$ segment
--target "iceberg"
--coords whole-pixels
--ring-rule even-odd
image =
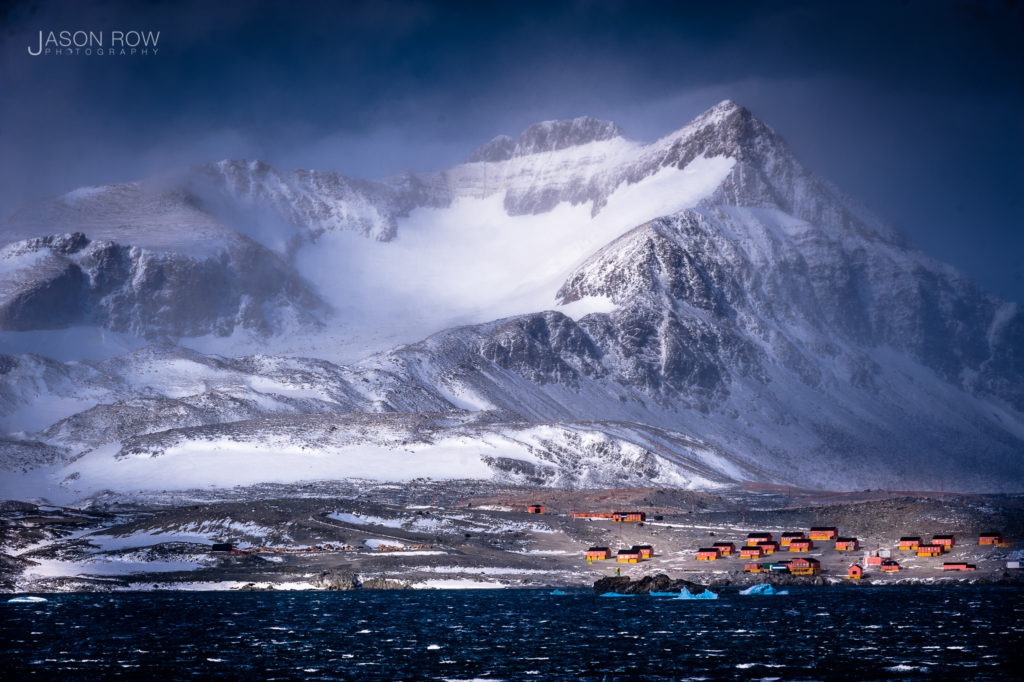
[[[551,595],[560,596],[565,596],[566,594],[565,592],[557,589],[555,589],[550,593]]]
[[[790,593],[786,590],[778,591],[771,585],[766,583],[762,584],[754,585],[739,592],[739,594],[749,596],[762,596],[785,595]]]
[[[47,599],[41,597],[33,596],[20,596],[9,599],[7,603],[44,603],[48,601]]]
[[[600,595],[602,597],[634,597],[638,595],[632,594],[624,594],[613,592],[607,592]]]
[[[684,586],[678,596],[678,599],[699,600],[711,600],[718,599],[718,594],[706,589],[702,592],[698,594],[690,593]]]

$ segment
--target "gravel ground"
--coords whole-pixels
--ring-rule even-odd
[[[0,589],[7,591],[56,591],[138,589],[324,589],[422,587],[590,587],[597,579],[618,574],[636,579],[661,573],[706,585],[746,584],[768,580],[768,575],[742,573],[744,561],[737,556],[697,562],[696,549],[720,540],[742,545],[749,531],[807,531],[811,525],[838,526],[841,535],[858,537],[862,550],[838,553],[831,542],[820,542],[807,554],[822,562],[822,582],[843,582],[850,563],[863,562],[866,552],[888,550],[905,570],[890,576],[868,568],[869,582],[1016,580],[1018,572],[1006,570],[1006,561],[1024,555],[1018,544],[1003,548],[977,546],[979,532],[999,530],[1010,540],[1024,536],[1024,496],[930,494],[902,492],[825,493],[755,485],[712,493],[666,489],[562,490],[422,483],[410,486],[361,486],[346,484],[235,491],[245,502],[197,493],[153,500],[97,499],[85,509],[68,509],[17,502],[0,503]],[[900,535],[917,535],[926,539],[936,534],[955,534],[959,543],[943,558],[922,558],[894,549]],[[584,560],[585,549],[596,544],[616,550],[636,544],[652,544],[656,556],[638,564]],[[644,524],[569,518],[571,511],[607,512],[639,509],[648,515]],[[978,565],[975,573],[943,572],[943,561],[964,561]],[[212,542],[230,542],[247,553],[210,552]],[[545,504],[545,514],[525,513],[530,503]],[[762,561],[800,556],[784,550]]]

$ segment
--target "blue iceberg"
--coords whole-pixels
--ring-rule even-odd
[[[47,599],[41,597],[33,596],[20,596],[9,599],[7,603],[44,603],[48,601]]]
[[[560,596],[564,596],[567,594],[566,593],[560,590],[556,589],[550,593],[551,595]]]
[[[678,599],[707,600],[713,600],[718,599],[719,595],[706,589],[702,593],[696,594],[689,592],[684,586],[678,596]]]
[[[632,594],[624,594],[613,592],[607,592],[600,595],[602,597],[634,597],[638,595]]]
[[[749,596],[762,596],[785,595],[789,594],[787,590],[778,591],[771,585],[766,583],[762,584],[754,585],[739,592],[739,594]]]

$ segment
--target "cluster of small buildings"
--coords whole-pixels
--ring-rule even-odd
[[[703,547],[698,550],[697,559],[709,561],[736,554],[742,559],[758,559],[786,549],[790,552],[804,552],[814,549],[814,539],[837,539],[838,533],[837,528],[819,528],[815,527],[806,535],[802,532],[785,532],[777,542],[770,532],[755,532],[748,534],[745,545],[737,549],[733,542],[716,542],[710,547]],[[751,562],[744,565],[744,572],[782,572],[799,575],[816,575],[821,569],[819,560],[809,557],[796,558],[769,562]],[[856,546],[856,539],[849,539]]]
[[[931,557],[940,556],[953,547],[955,543],[955,537],[952,535],[936,535],[927,543],[923,542],[921,538],[917,536],[904,536],[899,539],[898,546],[898,550],[915,552],[920,557]]]
[[[628,549],[622,549],[617,552],[616,557],[617,562],[626,563],[638,563],[643,560],[652,558],[654,556],[653,547],[650,545],[635,545]],[[586,556],[588,563],[593,563],[593,561],[607,560],[612,558],[612,553],[610,548],[606,547],[592,547],[587,550]]]
[[[642,523],[646,521],[646,516],[645,512],[639,511],[618,511],[609,513],[599,512],[571,512],[568,517],[573,518],[604,519],[609,519],[613,522],[631,522]]]

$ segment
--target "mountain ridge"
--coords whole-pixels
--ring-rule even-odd
[[[281,172],[257,161],[205,165],[189,177],[201,190],[162,189],[157,200],[135,185],[104,191],[161,209],[139,234],[174,251],[192,228],[217,237],[190,248],[218,250],[232,233],[278,260],[283,274],[305,280],[354,330],[404,323],[406,341],[366,350],[362,359],[341,362],[230,352],[225,358],[169,346],[93,364],[91,399],[67,403],[83,369],[9,356],[5,416],[30,410],[34,386],[53,403],[52,420],[6,439],[15,466],[37,459],[67,494],[87,495],[96,481],[120,471],[206,466],[222,457],[244,467],[244,452],[257,452],[268,476],[357,475],[363,441],[368,475],[380,476],[389,458],[410,464],[408,449],[453,477],[461,461],[474,476],[555,485],[654,480],[685,486],[715,486],[751,480],[834,488],[947,486],[951,478],[961,490],[1019,490],[1024,478],[1024,321],[1017,305],[999,300],[952,269],[907,246],[903,236],[800,163],[781,136],[735,102],[724,101],[653,144],[631,143],[612,124],[557,122],[535,129],[517,156],[518,144],[443,172],[359,182],[330,172]],[[67,258],[96,242],[86,234],[20,244],[17,249]],[[105,216],[131,217],[133,208],[87,192],[68,202],[101,207],[87,216],[103,235]],[[454,420],[423,437],[420,414],[448,414]],[[374,440],[367,424],[387,424],[394,438]],[[266,458],[269,441],[282,448],[280,466]],[[339,433],[325,431],[332,418],[343,424]],[[183,215],[174,235],[160,231]],[[462,419],[481,419],[486,426],[467,428]],[[123,486],[139,484],[138,473],[125,476]],[[181,472],[175,480],[203,485]],[[54,204],[54,215],[75,215]]]

